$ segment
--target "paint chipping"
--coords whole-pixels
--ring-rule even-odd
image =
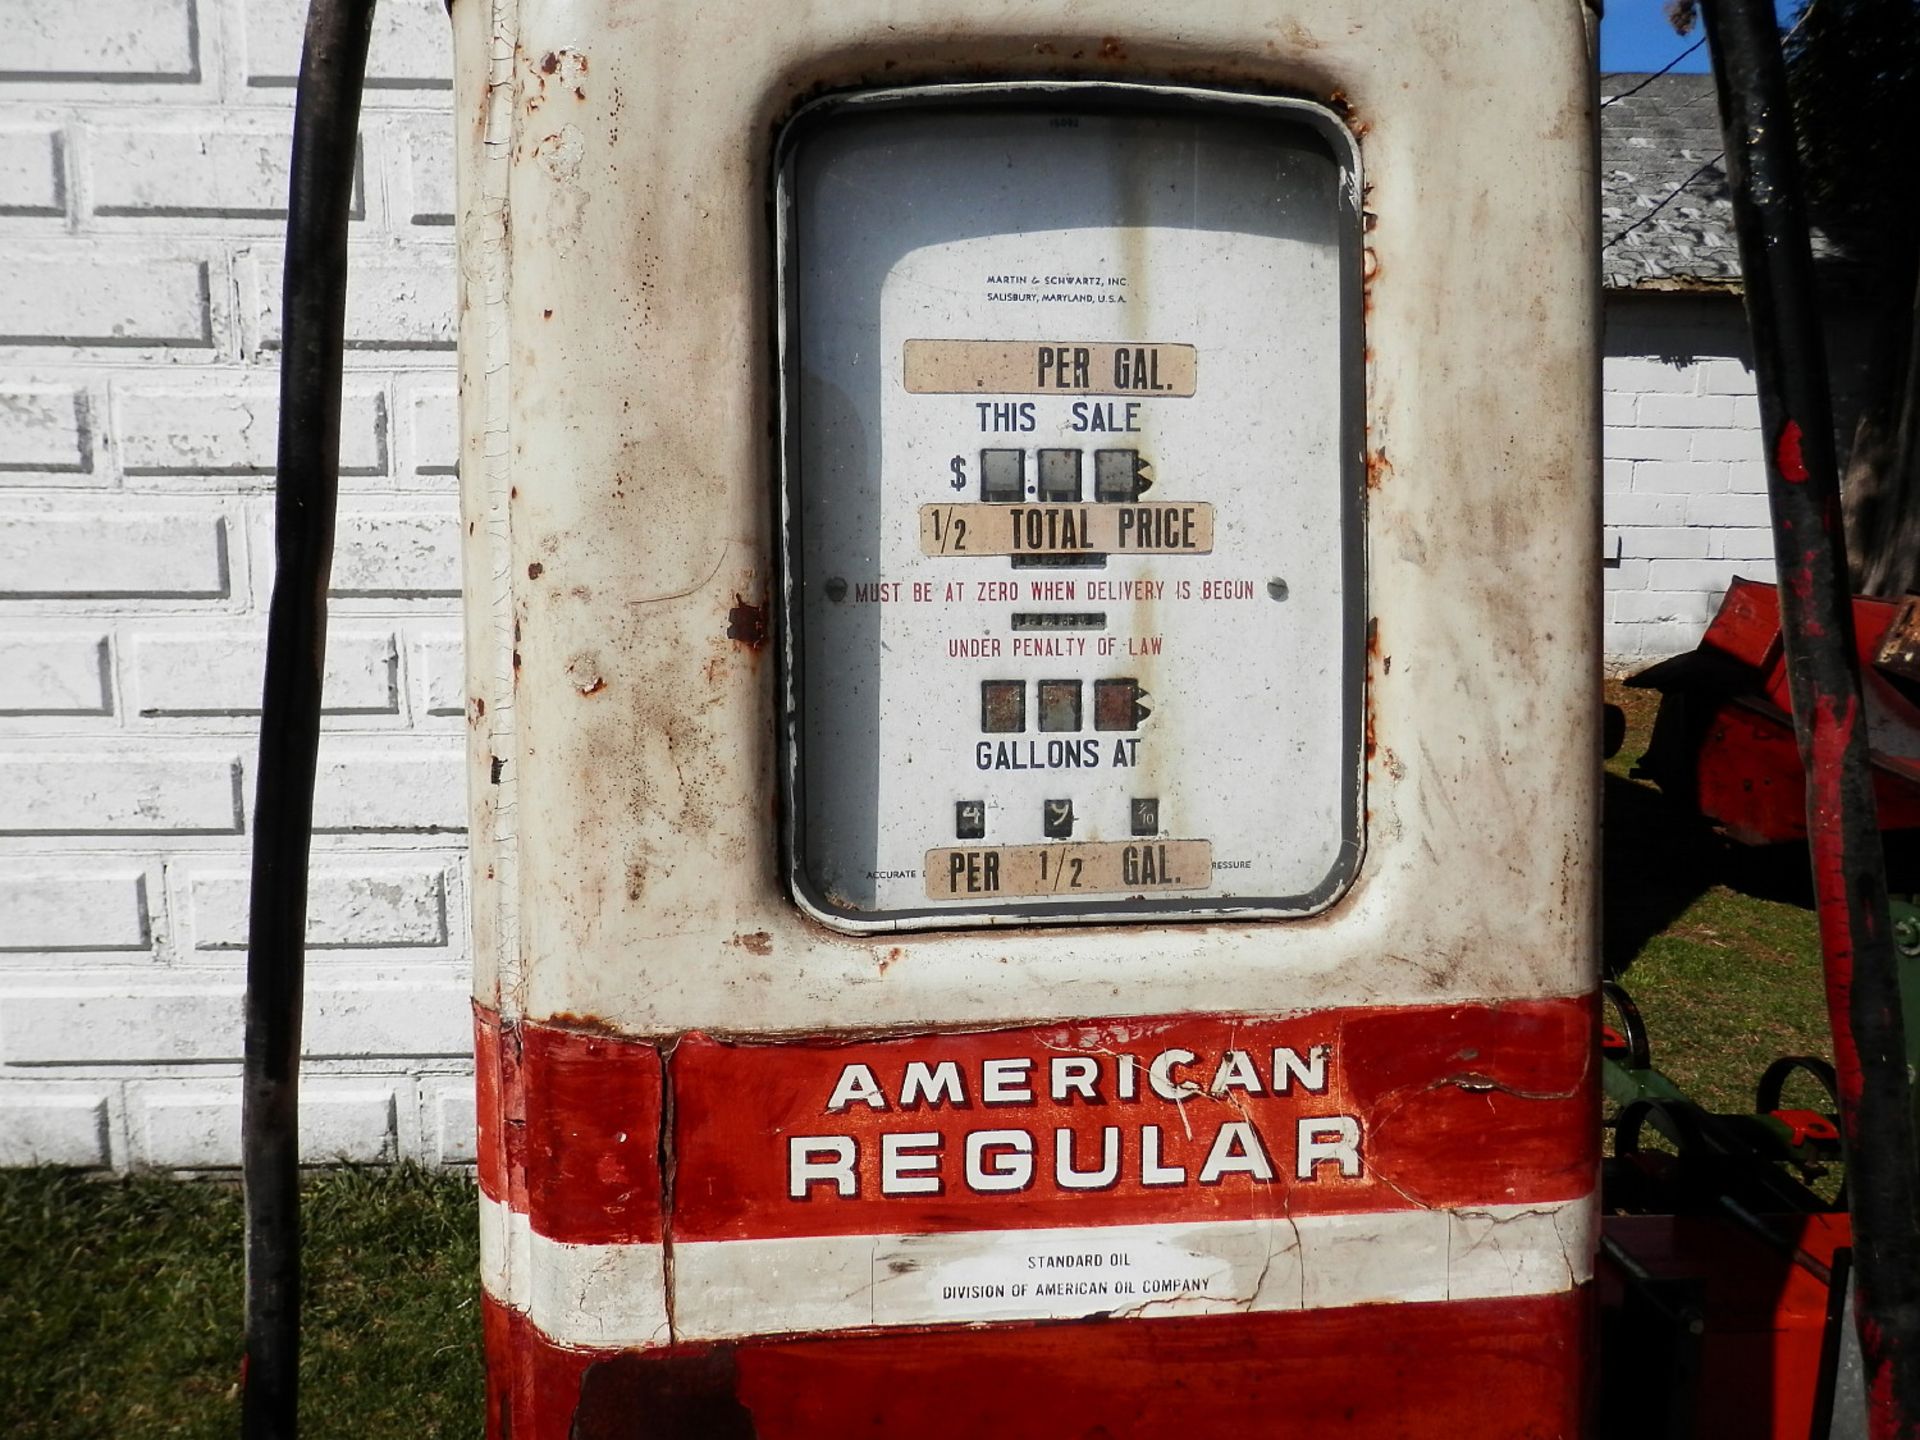
[[[606,686],[597,658],[591,655],[584,654],[572,658],[567,668],[568,680],[582,696],[590,696],[601,692]]]
[[[727,638],[751,651],[758,651],[765,647],[768,636],[768,607],[764,604],[751,604],[736,592],[735,603],[728,615]]]
[[[631,1352],[592,1364],[583,1375],[571,1432],[573,1440],[617,1440],[643,1433],[651,1440],[754,1440],[758,1433],[752,1415],[737,1395],[739,1376],[732,1346],[714,1346],[663,1353]],[[635,1430],[636,1417],[644,1417],[643,1430]]]
[[[1802,430],[1796,420],[1788,419],[1784,426],[1776,446],[1776,463],[1783,478],[1792,483],[1804,483],[1808,478],[1802,450]]]

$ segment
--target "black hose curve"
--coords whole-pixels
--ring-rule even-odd
[[[242,1432],[247,1440],[290,1440],[297,1432],[300,1293],[298,1090],[308,866],[338,469],[348,232],[361,96],[374,0],[311,0],[296,104],[282,310],[282,354],[275,521],[277,568],[271,600],[255,796],[245,1022],[242,1145],[246,1214],[245,1360],[242,1375]]]

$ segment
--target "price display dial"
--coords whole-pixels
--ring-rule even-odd
[[[811,105],[784,132],[778,165],[782,312],[786,772],[789,878],[797,902],[842,929],[1313,914],[1339,897],[1360,861],[1364,650],[1358,154],[1333,113],[1304,102],[1154,87],[1033,83],[870,93]]]

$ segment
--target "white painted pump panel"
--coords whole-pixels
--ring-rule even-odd
[[[819,103],[788,128],[781,175],[791,881],[801,904],[841,928],[1311,913],[1337,899],[1359,864],[1364,650],[1358,175],[1350,135],[1327,110],[1299,102],[1150,87],[1093,84],[931,88]]]

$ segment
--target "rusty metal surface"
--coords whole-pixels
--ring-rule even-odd
[[[1920,680],[1920,597],[1909,597],[1901,603],[1897,614],[1885,630],[1872,662],[1888,672],[1910,680]]]
[[[1308,0],[1280,20],[1227,3],[1167,7],[1113,0],[1060,10],[1027,0],[907,8],[866,0],[790,13],[727,0],[692,8],[467,0],[454,8],[459,65],[463,416],[478,995],[512,1015],[581,1014],[627,1034],[804,1032],[846,1023],[926,1029],[1047,1014],[1220,1010],[1580,993],[1593,980],[1597,572],[1587,561],[1597,514],[1591,108],[1586,11],[1569,0],[1519,5],[1496,27],[1463,24],[1454,5]],[[759,643],[772,574],[772,250],[764,209],[775,126],[807,98],[832,88],[995,77],[1132,78],[1252,87],[1331,103],[1361,139],[1367,186],[1369,554],[1367,860],[1352,890],[1325,915],[1295,923],[848,938],[805,920],[782,891],[776,843],[775,666]],[[1512,87],[1517,56],[1540,86]]]

